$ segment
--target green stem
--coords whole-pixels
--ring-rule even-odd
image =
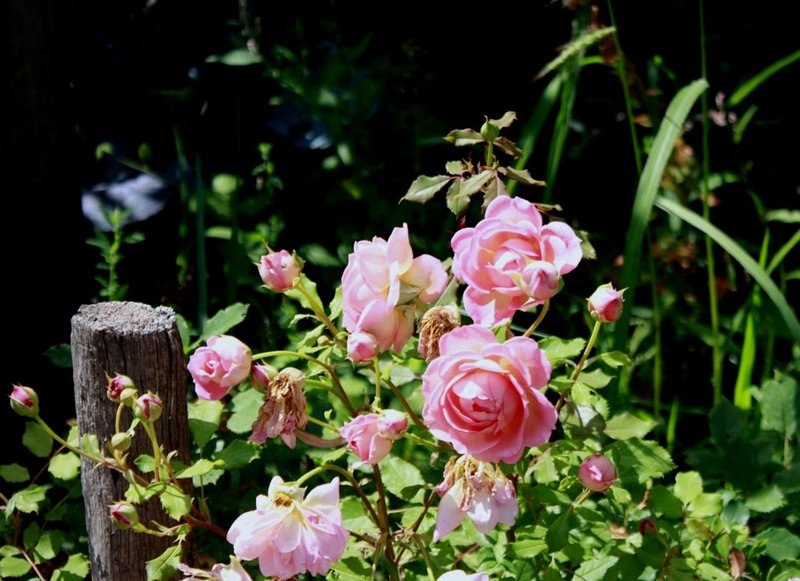
[[[713,250],[713,242],[709,234],[704,234],[707,269],[707,278],[712,337],[712,369],[713,401],[715,405],[721,401],[722,395],[722,352],[720,341],[719,316],[715,272],[715,264]],[[703,207],[703,218],[710,222],[710,214],[708,181],[710,173],[708,104],[707,93],[703,92],[701,96],[702,112],[702,147],[703,151],[702,174],[702,186],[701,195]],[[704,18],[704,1],[700,0],[699,5],[700,35],[701,65],[701,77],[707,80],[707,65],[705,49],[706,44]]]
[[[91,461],[96,464],[100,464],[109,465],[106,459],[102,457],[96,457],[78,448],[71,445],[65,440],[56,434],[42,419],[38,414],[34,418],[37,422],[53,440],[57,442],[69,450]]]
[[[381,517],[380,526],[386,540],[385,555],[389,563],[393,565],[392,570],[396,569],[396,558],[394,554],[394,550],[391,537],[392,532],[388,512],[388,508],[386,502],[386,493],[383,484],[381,474],[379,468],[376,463],[373,467],[374,478],[378,494],[378,512]]]
[[[321,427],[337,434],[339,434],[339,430],[335,427],[327,423],[312,416],[308,416],[308,420],[313,423]]]
[[[579,376],[586,362],[588,356],[595,344],[598,337],[600,328],[603,324],[599,321],[595,321],[595,323],[589,340],[571,377],[572,382],[575,382]],[[565,402],[570,390],[569,387],[562,392],[556,405],[556,411],[559,411]]]
[[[399,399],[401,404],[406,412],[411,418],[414,423],[422,430],[427,431],[427,428],[422,420],[413,410],[398,387],[394,385],[391,381],[387,380],[386,384],[397,398]]]
[[[152,422],[142,418],[141,423],[152,445],[155,467],[155,473],[157,478],[161,479],[160,468],[164,461],[160,446]]]
[[[407,530],[413,534],[418,528],[421,524],[425,515],[432,504],[437,495],[435,490],[431,492],[426,501],[420,514],[412,525]],[[397,556],[397,561],[400,562],[402,556],[406,549],[406,546],[404,546],[399,549]]]
[[[380,364],[379,358],[377,355],[373,357],[372,367],[375,374],[375,396],[373,404],[373,407],[380,409],[381,405],[380,392],[381,379]]]
[[[302,282],[302,277],[299,278],[299,283],[295,288],[305,296],[311,306],[313,312],[331,333],[334,338],[338,335],[339,331],[335,325],[331,321],[325,312],[323,306],[317,302],[317,301],[305,288]]]
[[[527,329],[523,335],[523,337],[529,337],[538,327],[543,320],[549,309],[550,300],[548,299],[543,303],[539,314],[536,319],[531,326]]]

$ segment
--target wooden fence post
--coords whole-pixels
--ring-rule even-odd
[[[117,407],[107,396],[107,374],[113,377],[117,373],[130,376],[141,394],[151,391],[159,396],[163,403],[163,414],[153,425],[166,452],[178,450],[177,458],[186,464],[190,462],[189,434],[186,395],[186,370],[183,351],[174,312],[166,307],[154,307],[134,302],[108,302],[81,306],[72,319],[71,344],[76,412],[80,434],[96,434],[102,446],[115,432],[115,418]],[[146,562],[158,556],[170,546],[172,539],[114,529],[109,516],[109,505],[123,499],[128,484],[119,472],[103,467],[96,468],[86,460],[82,460],[81,477],[85,503],[92,581],[146,580]],[[168,525],[175,522],[164,513],[156,497],[138,506],[140,522],[150,525],[153,520]],[[131,446],[129,458],[134,459],[141,453],[152,454],[152,447],[143,429],[138,429]],[[191,535],[184,547],[184,562],[192,563],[194,550]],[[122,430],[130,426],[131,410],[125,409]],[[183,491],[191,494],[191,480],[186,480]]]

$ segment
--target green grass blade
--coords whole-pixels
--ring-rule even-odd
[[[741,265],[763,290],[776,307],[794,341],[800,344],[800,322],[781,291],[765,270],[736,242],[721,230],[697,214],[675,202],[663,196],[659,196],[655,202],[656,206],[688,223],[709,236],[733,258]]]
[[[621,317],[615,324],[614,349],[625,351],[631,310],[634,304],[635,287],[641,267],[641,255],[643,238],[666,164],[674,148],[676,139],[681,131],[684,122],[696,100],[708,86],[707,80],[699,79],[681,89],[670,103],[660,126],[641,176],[635,197],[632,215],[627,235],[621,283],[621,288],[626,288],[625,305]]]
[[[799,50],[779,60],[766,68],[755,76],[741,84],[728,99],[728,105],[732,107],[737,105],[747,97],[752,92],[768,79],[782,69],[792,64],[800,59],[800,50]]]

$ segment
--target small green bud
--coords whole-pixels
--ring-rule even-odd
[[[130,435],[126,432],[118,432],[113,435],[111,439],[111,446],[112,450],[117,450],[122,452],[127,451],[130,447],[131,443],[131,439]]]
[[[139,522],[138,512],[134,506],[128,503],[118,502],[110,507],[110,511],[109,515],[113,524],[117,529],[124,530],[129,529],[134,526]]]
[[[487,119],[485,123],[482,126],[480,132],[483,138],[490,142],[494,142],[498,138],[500,133],[500,129],[498,126]]]

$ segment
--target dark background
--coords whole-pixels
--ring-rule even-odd
[[[495,118],[512,109],[524,123],[548,80],[533,81],[536,74],[569,41],[574,13],[559,2],[529,2],[521,12],[510,3],[471,8],[464,4],[406,2],[381,5],[330,1],[317,3],[144,1],[91,2],[87,1],[6,0],[0,7],[3,85],[0,106],[4,119],[0,152],[6,348],[0,385],[25,384],[38,390],[46,418],[57,423],[72,416],[71,371],[54,367],[43,354],[52,345],[69,342],[70,319],[79,306],[98,299],[97,250],[85,244],[93,229],[80,210],[81,189],[116,176],[121,168],[110,159],[96,160],[96,145],[109,140],[119,152],[133,153],[144,140],[153,147],[153,167],[168,176],[175,164],[173,126],[180,127],[187,150],[201,160],[204,180],[221,171],[247,174],[257,162],[256,143],[274,142],[274,161],[285,188],[270,211],[280,213],[287,225],[280,237],[281,247],[292,248],[313,240],[334,250],[343,237],[382,235],[405,220],[422,224],[418,235],[442,238],[456,223],[443,211],[396,203],[417,174],[438,174],[453,149],[437,140],[453,128],[479,127],[485,115]],[[619,81],[607,67],[586,67],[582,73],[574,115],[584,128],[571,137],[553,196],[574,224],[594,234],[598,251],[610,261],[622,248],[637,181]],[[307,55],[308,76],[324,75],[326,63],[362,44],[365,48],[349,61],[349,82],[356,95],[321,127],[334,141],[348,140],[357,162],[332,174],[318,168],[331,151],[310,149],[299,137],[313,119],[313,108],[274,108],[269,101],[287,90],[259,66],[233,67],[207,62],[208,56],[224,54],[242,41],[247,24],[259,29],[252,36],[266,53],[279,45]],[[797,49],[796,23],[774,5],[719,1],[705,3],[709,94],[731,93],[739,83]],[[653,57],[659,55],[673,78],[658,77],[665,104],[676,90],[701,76],[697,3],[614,2],[621,46],[645,89],[650,87]],[[797,207],[797,65],[778,74],[758,90],[759,122],[736,153],[712,146],[711,171],[737,157],[753,166],[753,180],[770,186],[757,192],[767,207]],[[131,285],[127,299],[172,306],[193,319],[193,288],[176,284],[179,210],[174,195],[162,213],[136,226],[147,240],[125,251],[124,278]],[[731,189],[714,216],[723,229],[747,242],[758,243],[751,204],[743,190]],[[540,179],[546,165],[546,146],[530,163],[531,174]],[[337,183],[360,183],[361,199],[349,197]],[[212,268],[211,288],[225,288],[224,274]],[[600,21],[610,24],[606,4],[598,4]]]

